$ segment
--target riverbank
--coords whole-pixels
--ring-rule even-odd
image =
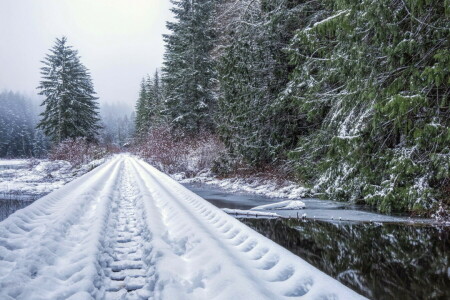
[[[270,197],[266,195],[240,190],[242,191],[230,190],[218,185],[181,180],[183,185],[219,208],[226,209],[229,213],[233,215],[233,210],[242,210],[234,215],[239,218],[246,218],[255,216],[255,212],[275,213],[282,218],[317,220],[321,220],[331,222],[386,223],[430,224],[435,224],[450,225],[449,223],[438,223],[435,219],[427,218],[410,217],[407,215],[391,215],[381,214],[366,206],[330,200],[323,200],[309,197],[303,198],[295,198],[300,200],[305,204],[305,208],[297,210],[293,209],[253,209],[258,206],[276,203],[288,200],[288,198],[276,197]],[[258,218],[263,217],[259,213]],[[248,211],[244,214],[242,211]]]
[[[67,161],[59,160],[54,161],[45,159],[15,159],[11,160],[5,159],[0,159],[0,201],[5,199],[10,200],[33,201],[61,187],[65,184],[86,173],[103,163],[106,159],[95,160],[88,163],[76,166]]]

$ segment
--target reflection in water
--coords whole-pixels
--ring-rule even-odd
[[[0,199],[0,222],[7,218],[10,214],[14,213],[16,210],[21,209],[27,206],[33,202],[31,201],[12,200],[8,199]]]
[[[331,276],[360,293],[372,299],[450,299],[450,240],[450,228],[440,228],[428,226],[416,226],[397,224],[388,224],[334,223],[315,221],[251,219],[240,220],[267,237],[293,252]]]

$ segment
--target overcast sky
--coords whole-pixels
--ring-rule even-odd
[[[141,78],[148,73],[153,73],[155,69],[161,67],[164,48],[161,34],[166,33],[165,23],[171,17],[169,0],[0,0],[0,90],[6,89],[25,93],[29,95],[36,94],[36,88],[39,84],[41,61],[52,46],[56,37],[67,36],[69,44],[79,51],[82,63],[91,71],[93,82],[101,103],[125,102],[134,106],[138,93]]]

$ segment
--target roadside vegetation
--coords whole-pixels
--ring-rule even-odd
[[[223,176],[237,171],[282,170],[283,177],[289,175],[324,197],[372,205],[382,212],[411,212],[415,214],[430,214],[438,209],[449,205],[450,171],[450,85],[449,3],[409,0],[356,1],[246,0],[233,1],[173,0],[174,21],[166,26],[172,33],[165,36],[166,50],[162,72],[143,79],[140,96],[136,106],[136,130],[138,147],[150,143],[156,143],[157,136],[147,135],[162,126],[166,132],[162,137],[178,142],[181,153],[200,143],[205,132],[224,144],[225,151],[217,151],[210,168]]]

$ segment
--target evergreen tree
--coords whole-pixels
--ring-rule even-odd
[[[291,44],[290,51],[295,68],[287,93],[300,109],[315,125],[315,129],[298,141],[298,149],[290,156],[297,162],[299,174],[317,184],[317,188],[331,196],[354,201],[362,201],[377,206],[381,211],[406,210],[422,211],[430,209],[436,199],[450,201],[448,194],[450,183],[450,124],[449,95],[450,71],[448,67],[450,60],[449,27],[450,23],[448,1],[367,1],[348,0],[344,1],[324,1],[322,9],[314,11],[314,22],[298,31]]]
[[[295,166],[299,180],[309,184],[328,197],[370,204],[385,212],[396,210],[428,211],[438,200],[450,203],[450,88],[449,1],[408,0],[392,1],[329,0],[319,1],[293,0],[174,0],[175,21],[167,24],[172,33],[164,36],[166,48],[163,76],[164,106],[155,93],[158,80],[148,81],[145,87],[147,129],[165,117],[172,127],[194,134],[206,128],[218,133],[232,155],[254,166],[262,166],[286,161]]]
[[[284,50],[288,45],[295,31],[304,20],[298,1],[277,0],[273,1],[248,1],[242,0],[238,6],[235,2],[227,3],[223,13],[231,15],[224,21],[226,25],[218,24],[224,28],[219,31],[230,38],[220,38],[226,41],[222,46],[222,52],[218,63],[220,88],[217,121],[219,128],[219,133],[232,153],[250,163],[254,165],[262,165],[273,162],[284,157],[285,150],[292,148],[295,144],[296,138],[302,130],[302,125],[297,117],[297,107],[285,101],[278,95],[286,86],[290,69],[289,59]]]
[[[135,123],[137,136],[143,139],[150,129],[166,123],[165,114],[165,104],[163,100],[164,98],[163,92],[158,71],[155,71],[154,76],[147,76],[146,79],[142,79],[139,98],[136,104],[136,118]]]
[[[136,104],[136,115],[135,122],[136,134],[139,138],[144,136],[148,132],[149,126],[149,121],[148,98],[148,80],[146,85],[145,79],[142,79],[140,87],[140,91],[138,100]]]
[[[164,114],[165,110],[165,105],[163,100],[163,96],[160,78],[158,71],[156,70],[153,77],[147,77],[147,106],[149,122],[149,126],[150,128],[158,126],[165,123],[165,118]]]
[[[36,117],[33,108],[32,102],[26,98],[17,93],[9,92],[2,92],[0,95],[0,157],[28,157],[33,155],[33,141],[35,121]]]
[[[163,37],[166,43],[166,51],[164,57],[163,79],[166,91],[166,114],[173,128],[189,133],[196,133],[204,129],[209,130],[213,129],[212,111],[214,110],[215,100],[211,87],[214,81],[215,74],[210,53],[213,48],[214,36],[212,25],[212,14],[215,0],[173,0],[173,11],[176,21],[167,23],[167,27],[172,33]]]
[[[42,62],[45,66],[41,68],[42,79],[38,87],[40,95],[44,95],[45,99],[42,104],[45,108],[38,126],[48,136],[54,141],[58,143],[67,138],[85,137],[92,141],[95,140],[99,126],[98,107],[92,82],[88,69],[81,63],[77,51],[67,44],[67,38],[56,39],[56,43],[46,56]]]

